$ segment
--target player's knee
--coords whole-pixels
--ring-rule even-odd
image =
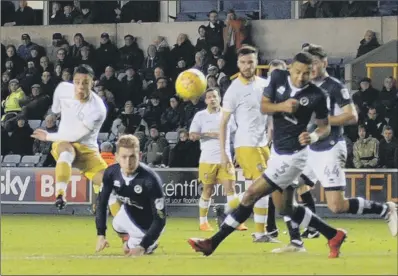
[[[289,217],[293,216],[294,212],[294,205],[291,203],[286,203],[282,205],[279,211],[280,215],[283,216],[289,216]]]
[[[75,152],[74,148],[71,143],[67,142],[60,142],[57,146],[55,150],[58,155],[62,155],[60,154],[64,152],[69,152],[73,154],[74,156]]]
[[[206,199],[210,198],[213,192],[213,186],[215,185],[209,184],[205,184],[207,185],[203,185],[202,197],[206,198]]]
[[[251,185],[247,191],[245,191],[245,192],[241,202],[243,205],[248,206],[254,204],[261,196],[257,193],[256,189],[252,186]]]
[[[328,206],[329,210],[330,210],[334,213],[337,214],[344,213],[345,209],[344,211],[344,207],[343,205],[338,202],[340,201],[331,201],[333,202],[328,202]]]

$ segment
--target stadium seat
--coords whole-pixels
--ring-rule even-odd
[[[167,132],[165,136],[166,140],[171,144],[174,144],[178,142],[178,132]]]
[[[30,127],[34,130],[40,127],[41,123],[41,120],[28,120],[28,123]]]
[[[98,138],[99,141],[102,142],[107,141],[109,137],[109,134],[107,133],[99,133]]]
[[[32,167],[36,166],[39,162],[40,160],[40,156],[36,155],[31,155],[33,156],[28,155],[30,156],[23,156],[21,161],[19,165],[21,167]]]
[[[6,155],[3,160],[2,162],[2,166],[5,167],[16,167],[19,162],[20,162],[21,158],[21,156],[19,155],[12,154],[10,155]]]

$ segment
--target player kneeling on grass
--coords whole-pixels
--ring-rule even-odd
[[[123,135],[118,140],[116,144],[116,159],[118,163],[110,166],[105,171],[103,181],[103,186],[99,196],[99,203],[97,207],[96,218],[96,223],[98,239],[96,249],[97,253],[110,245],[105,238],[106,229],[107,207],[112,194],[123,203],[122,207],[113,220],[113,228],[120,235],[128,236],[128,240],[124,243],[123,248],[126,255],[133,256],[139,256],[145,254],[151,254],[158,246],[158,239],[164,228],[166,220],[165,205],[161,179],[153,170],[144,164],[139,162],[140,158],[140,148],[138,139],[132,135]]]
[[[205,100],[207,105],[206,109],[196,113],[191,124],[189,133],[190,139],[195,141],[200,140],[201,148],[201,152],[199,170],[199,178],[204,186],[199,203],[200,230],[205,231],[214,231],[207,219],[208,211],[211,201],[211,196],[213,192],[215,184],[221,183],[227,196],[228,202],[236,197],[235,192],[235,181],[236,177],[234,167],[230,167],[226,169],[221,167],[221,156],[219,136],[219,127],[222,115],[220,103],[221,101],[220,92],[215,88],[209,88],[205,93]],[[229,147],[230,143],[230,134],[234,125],[231,122],[228,127],[227,140],[226,144],[227,148],[228,158],[232,161]]]

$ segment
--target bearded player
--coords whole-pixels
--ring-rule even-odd
[[[76,70],[73,77],[73,83],[63,82],[58,85],[54,93],[52,108],[52,112],[56,114],[61,113],[61,118],[57,132],[51,133],[41,129],[36,129],[31,137],[43,141],[49,141],[53,142],[51,152],[57,162],[55,168],[56,188],[56,200],[55,205],[60,210],[64,209],[66,205],[66,190],[72,174],[72,166],[79,169],[85,176],[93,182],[94,190],[97,194],[101,186],[104,171],[107,167],[106,163],[102,158],[99,151],[97,140],[100,129],[106,117],[106,108],[101,98],[92,91],[94,72],[90,66],[86,65],[80,65]],[[119,208],[118,203],[110,208],[113,215],[115,215]]]
[[[217,88],[209,88],[205,93],[205,101],[207,105],[207,109],[197,112],[192,121],[189,132],[190,139],[194,141],[200,140],[201,148],[201,152],[199,168],[199,179],[203,185],[203,190],[199,202],[200,230],[205,231],[214,231],[207,218],[209,207],[211,203],[211,196],[217,183],[222,184],[227,197],[228,203],[235,198],[235,184],[236,176],[234,166],[227,169],[223,168],[220,163],[221,158],[219,134],[219,129],[222,113],[220,103],[220,93]],[[230,139],[230,135],[233,131],[234,125],[232,121],[228,124],[226,143],[226,151],[229,159],[231,162]],[[243,224],[240,228],[244,229]]]
[[[267,85],[267,81],[255,75],[258,57],[257,49],[249,46],[245,46],[238,50],[238,66],[240,72],[238,78],[233,81],[224,95],[223,102],[222,116],[220,128],[221,164],[224,170],[231,170],[233,165],[229,157],[227,144],[228,126],[231,117],[233,114],[237,125],[234,142],[236,161],[242,169],[244,177],[248,180],[254,180],[261,176],[263,171],[266,167],[270,153],[267,144],[267,124],[268,116],[260,113],[260,104],[263,90]],[[265,233],[265,224],[267,219],[268,195],[257,201],[253,208],[255,227],[255,232],[253,235],[253,241],[258,242],[275,242],[275,240],[269,238]],[[219,224],[221,224],[225,215],[229,210],[234,209],[239,205],[239,197],[228,202],[228,207],[225,211],[223,206],[217,206],[216,211]]]
[[[329,97],[329,121],[331,125],[331,134],[327,139],[317,141],[309,146],[308,163],[309,170],[307,171],[308,178],[315,176],[324,188],[328,207],[333,213],[346,213],[362,215],[371,214],[376,214],[387,221],[392,236],[397,236],[398,229],[396,205],[392,202],[386,202],[384,203],[371,201],[360,197],[354,198],[346,198],[344,191],[346,184],[344,168],[347,152],[345,141],[343,137],[343,126],[356,123],[358,116],[350,95],[348,89],[336,79],[329,76],[326,70],[328,64],[327,55],[322,46],[310,45],[302,49],[312,55],[313,59],[311,78],[313,83],[326,91]]]

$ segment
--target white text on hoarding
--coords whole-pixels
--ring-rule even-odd
[[[32,177],[28,176],[24,179],[23,179],[19,176],[11,176],[11,172],[10,170],[6,170],[5,175],[1,175],[1,194],[9,195],[12,194],[16,196],[18,196],[18,201],[23,201],[26,192],[31,178]]]

